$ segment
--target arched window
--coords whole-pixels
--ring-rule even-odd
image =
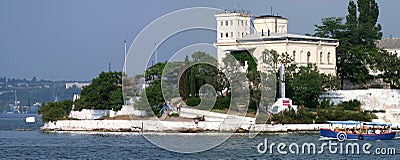
[[[311,55],[309,51],[307,53],[307,63],[309,63],[310,59],[310,55]]]
[[[293,51],[292,57],[294,62],[296,61],[296,51]]]
[[[242,19],[241,22],[241,26],[245,25],[244,24]]]
[[[244,37],[244,32],[242,32],[242,37]]]
[[[302,63],[303,62],[302,57],[303,59],[303,50],[302,52],[301,50],[300,54],[299,58],[300,56],[299,62]]]
[[[235,37],[233,35],[233,32],[231,32],[231,37]]]
[[[221,38],[223,38],[223,33],[220,33]]]
[[[323,59],[323,52],[320,52],[320,64],[324,63],[323,62],[322,57]]]
[[[328,52],[327,57],[327,63],[330,64],[330,52]]]
[[[225,35],[227,38],[229,36],[227,31]]]
[[[233,20],[231,20],[230,23],[231,26],[233,26]]]
[[[220,25],[223,26],[223,21],[221,21]]]
[[[225,21],[225,25],[228,26],[228,21]]]

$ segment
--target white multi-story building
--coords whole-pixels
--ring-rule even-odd
[[[90,85],[90,83],[76,82],[70,82],[72,83],[67,83],[65,84],[66,88],[66,89],[76,87],[80,89],[81,89],[86,86]]]
[[[265,63],[262,59],[262,53],[266,50],[276,50],[279,54],[284,53],[288,53],[294,61],[294,63],[301,65],[306,65],[309,63],[315,64],[321,73],[323,73],[336,76],[336,48],[339,44],[338,40],[334,39],[315,37],[302,35],[290,34],[287,33],[288,19],[279,16],[269,15],[257,17],[256,16],[252,22],[252,15],[247,13],[230,12],[226,12],[215,15],[217,23],[217,41],[215,45],[217,48],[217,56],[220,63],[227,53],[231,53],[233,51],[248,51],[253,57],[257,59],[258,68],[261,72],[266,67],[262,67]],[[252,25],[255,28],[251,29]]]

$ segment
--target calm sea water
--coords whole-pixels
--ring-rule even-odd
[[[315,143],[317,146],[329,142],[319,140],[318,132],[301,133],[262,134],[254,138],[250,138],[244,134],[233,136],[222,144],[214,148],[200,153],[186,154],[172,152],[158,147],[145,139],[142,135],[135,133],[104,133],[80,132],[68,133],[70,132],[56,133],[40,132],[39,127],[44,124],[40,121],[32,124],[25,123],[25,118],[28,115],[0,115],[0,159],[373,159],[400,159],[400,144],[400,140],[380,141],[367,142],[372,144],[372,153],[374,148],[396,148],[396,155],[350,154],[331,154],[327,148],[323,154],[301,154],[297,155],[293,154],[279,154],[275,148],[271,154],[268,150],[266,154],[260,154],[257,150],[258,144],[263,142],[267,137],[269,146],[272,143],[284,143],[289,146],[292,142],[301,145],[304,143]],[[174,134],[161,135],[166,138],[178,141],[184,139],[183,136],[190,136],[192,135]],[[217,139],[218,135],[208,135],[201,135],[201,138]],[[366,142],[360,142],[361,145]],[[191,137],[196,139],[196,136]]]

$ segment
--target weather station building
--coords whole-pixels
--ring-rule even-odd
[[[235,11],[231,12],[227,12],[215,14],[217,25],[217,42],[214,44],[217,49],[217,56],[220,63],[227,53],[234,51],[247,51],[255,58],[257,58],[258,70],[263,71],[263,67],[262,54],[265,50],[274,50],[279,53],[277,54],[288,53],[296,64],[305,66],[309,63],[315,64],[320,72],[329,75],[337,76],[336,67],[336,49],[339,45],[339,41],[335,39],[324,38],[301,35],[291,34],[288,33],[288,19],[281,16],[271,15],[265,15],[257,17],[253,17],[250,13],[239,12]]]
[[[288,19],[281,16],[271,15],[265,15],[257,17],[253,17],[249,12],[239,11],[228,12],[226,11],[223,13],[219,13],[215,15],[217,24],[217,40],[214,44],[217,49],[217,58],[219,63],[223,66],[222,59],[229,53],[246,51],[257,59],[258,70],[265,73],[271,64],[268,65],[263,57],[263,52],[267,50],[269,51],[274,50],[279,54],[286,53],[289,55],[295,64],[305,66],[310,63],[316,65],[320,73],[336,76],[336,49],[339,45],[339,41],[335,39],[324,38],[301,35],[293,34],[288,34]],[[281,97],[271,106],[266,106],[269,111],[274,114],[286,109],[290,106],[296,110],[297,110],[297,106],[293,105],[291,100],[285,97],[285,86],[283,73],[280,79],[280,89]],[[281,64],[281,72],[284,73],[284,68]]]

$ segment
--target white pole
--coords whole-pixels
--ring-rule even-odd
[[[126,73],[126,66],[127,52],[127,44],[125,39],[124,41],[124,63],[123,72]]]

